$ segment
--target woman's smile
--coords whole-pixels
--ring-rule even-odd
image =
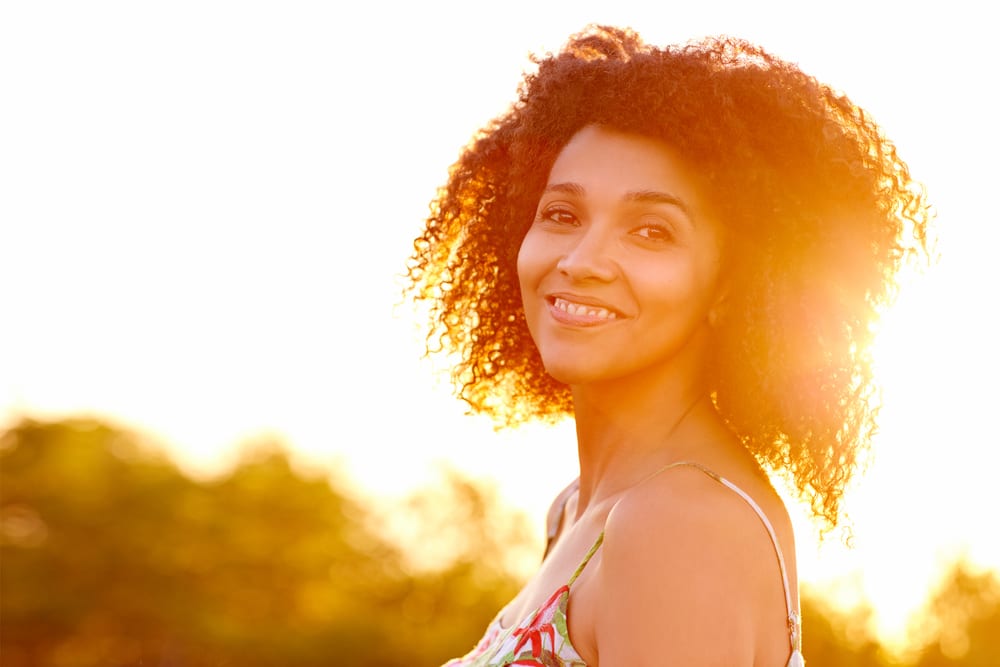
[[[564,324],[574,326],[595,326],[616,320],[620,317],[616,311],[604,305],[585,301],[579,297],[552,296],[549,300],[551,313],[554,319]]]
[[[666,369],[678,355],[702,354],[702,347],[690,343],[704,337],[707,314],[717,299],[720,252],[720,227],[709,214],[702,192],[684,164],[668,146],[654,140],[590,126],[575,134],[555,160],[533,224],[519,249],[518,270],[527,324],[548,372],[563,383],[576,384],[613,379],[652,369]],[[699,365],[686,363],[679,366],[688,369]]]

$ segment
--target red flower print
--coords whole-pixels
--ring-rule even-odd
[[[540,657],[543,649],[543,639],[546,635],[549,639],[550,651],[555,649],[555,631],[552,620],[562,595],[568,595],[569,591],[568,585],[564,585],[555,592],[538,610],[527,625],[514,631],[513,637],[521,637],[513,649],[516,656],[527,643],[531,642],[531,653],[534,658]],[[542,664],[536,662],[518,660],[512,665],[529,665]]]

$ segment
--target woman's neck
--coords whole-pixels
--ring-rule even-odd
[[[596,507],[638,482],[658,467],[674,461],[692,458],[719,444],[724,430],[703,383],[691,381],[660,382],[650,388],[631,380],[609,386],[574,387],[574,402],[580,469],[580,485],[577,514],[581,515],[590,507]]]

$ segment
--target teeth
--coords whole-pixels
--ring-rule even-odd
[[[554,303],[556,308],[571,315],[578,316],[583,316],[609,320],[616,319],[616,314],[604,308],[596,307],[573,303],[560,298],[555,298]]]

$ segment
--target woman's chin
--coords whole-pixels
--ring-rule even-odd
[[[577,359],[561,362],[555,361],[545,363],[545,370],[551,377],[564,384],[571,386],[581,386],[598,384],[616,379],[619,375],[612,370],[593,363],[583,363]]]
[[[570,386],[584,384],[593,381],[593,373],[589,373],[577,365],[569,364],[545,364],[545,369],[548,374],[557,381]]]

